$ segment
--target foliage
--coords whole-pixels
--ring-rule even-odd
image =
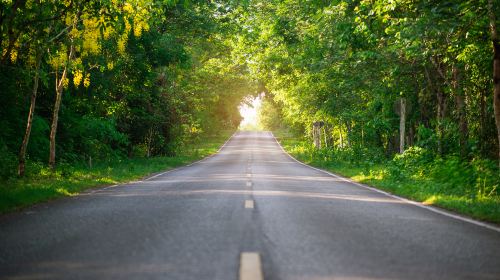
[[[70,165],[111,162],[129,157],[177,155],[181,148],[226,129],[236,128],[241,120],[237,107],[245,96],[265,94],[260,117],[262,127],[273,130],[287,128],[299,133],[311,143],[313,122],[322,121],[320,149],[300,145],[296,151],[312,159],[348,166],[357,166],[370,178],[390,178],[383,185],[388,188],[422,179],[422,185],[435,189],[438,182],[443,185],[443,195],[456,195],[468,203],[497,196],[498,172],[492,165],[498,158],[500,128],[495,127],[495,112],[500,110],[493,102],[492,31],[500,18],[500,6],[495,3],[488,10],[487,0],[446,1],[406,0],[311,1],[289,0],[210,1],[142,0],[37,1],[14,0],[0,2],[0,83],[2,102],[0,106],[0,151],[4,156],[0,161],[0,176],[5,180],[13,177],[16,154],[21,164],[24,139],[29,139],[27,150],[28,168],[45,162],[48,153],[56,148],[58,163]],[[429,193],[407,183],[409,195]],[[29,115],[34,120],[30,131],[27,121]]]
[[[292,128],[303,141],[294,145],[288,143],[286,148],[300,159],[340,172],[402,195],[422,201],[432,201],[438,205],[471,214],[481,218],[499,221],[499,212],[497,187],[500,183],[498,166],[499,131],[495,126],[495,110],[493,100],[493,52],[490,25],[491,15],[500,19],[500,6],[496,2],[489,11],[486,0],[472,1],[415,1],[393,0],[355,1],[268,1],[254,0],[239,18],[246,27],[236,36],[235,53],[248,64],[251,74],[262,84],[268,100],[261,113],[268,129]],[[321,148],[312,147],[313,122],[323,121],[320,138]],[[282,121],[279,125],[272,122],[278,119]]]
[[[383,149],[387,159],[399,152],[399,100],[406,99],[405,148],[417,145],[442,156],[456,154],[467,160],[477,157],[495,159],[498,148],[492,102],[492,50],[489,35],[486,1],[390,1],[386,0],[366,1],[265,1],[254,0],[239,18],[246,26],[237,36],[235,53],[248,64],[251,73],[263,86],[264,90],[279,106],[281,118],[273,115],[272,120],[281,119],[289,127],[299,128],[310,136],[312,122],[321,120],[326,123],[326,140],[332,146],[357,150],[356,146]],[[262,115],[277,114],[264,105]]]
[[[236,23],[228,21],[232,5],[228,4],[202,1],[141,0],[127,1],[28,1],[14,0],[0,3],[0,45],[2,49],[0,60],[0,83],[2,102],[0,106],[0,148],[5,156],[0,161],[1,176],[4,180],[13,177],[16,172],[15,159],[26,131],[30,132],[26,159],[33,164],[46,162],[49,152],[49,136],[57,125],[56,144],[58,164],[78,165],[92,161],[96,164],[116,161],[127,157],[175,155],[183,147],[223,130],[236,128],[241,120],[237,107],[244,96],[254,91],[252,83],[231,59],[230,38]],[[36,100],[31,130],[26,129],[26,122],[33,96]],[[62,100],[59,110],[54,102],[60,94]]]
[[[429,151],[419,147],[413,147],[404,153],[393,158],[380,161],[381,156],[359,153],[355,153],[351,150],[315,149],[309,142],[288,136],[290,137],[280,137],[280,142],[286,151],[298,159],[314,166],[320,167],[391,192],[415,200],[467,214],[480,219],[500,223],[500,193],[498,189],[500,178],[498,167],[493,160],[475,159],[470,162],[465,162],[455,155],[444,158],[434,158]]]
[[[268,130],[276,130],[281,128],[285,125],[282,119],[283,114],[280,105],[271,97],[264,97],[258,112],[258,118],[259,124],[263,129]]]
[[[115,184],[141,178],[149,174],[187,164],[214,153],[230,135],[230,131],[223,131],[219,137],[208,137],[179,151],[180,155],[173,157],[156,157],[152,158],[140,157],[129,159],[117,159],[106,162],[99,162],[91,167],[84,164],[59,164],[55,172],[51,172],[47,167],[40,163],[29,162],[27,176],[23,178],[17,178],[6,181],[0,186],[0,214],[31,205],[35,203],[45,201],[59,197],[76,195],[80,192],[93,187]]]

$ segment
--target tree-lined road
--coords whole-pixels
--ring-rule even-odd
[[[218,154],[197,163],[141,181],[88,192],[75,197],[39,205],[23,212],[6,215],[0,218],[0,279],[236,279],[248,276],[260,277],[259,261],[264,279],[500,279],[500,232],[442,215],[350,183],[297,163],[282,151],[270,132],[241,132],[234,135]]]

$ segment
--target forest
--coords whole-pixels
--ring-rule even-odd
[[[200,137],[204,133],[214,134],[223,129],[235,129],[241,120],[237,107],[249,86],[240,69],[230,62],[228,38],[235,26],[228,21],[229,14],[224,6],[204,1],[181,2],[177,1],[1,1],[1,32],[0,43],[2,47],[0,87],[2,91],[2,102],[0,106],[0,169],[2,178],[25,175],[26,163],[43,163],[54,169],[57,163],[93,162],[114,160],[125,157],[133,157],[174,155],[179,147]]]
[[[307,138],[302,141],[286,140],[282,142],[286,149],[299,159],[403,196],[491,220],[500,221],[499,172],[500,92],[500,48],[497,28],[500,6],[498,1],[408,1],[377,0],[373,1],[289,1],[255,3],[250,9],[255,10],[247,20],[248,27],[242,35],[239,51],[252,58],[247,66],[267,88],[261,111],[261,122],[264,127],[275,130],[287,127]]]
[[[260,113],[261,126],[266,130],[281,131],[304,140],[289,146],[309,158],[332,163],[349,163],[362,169],[366,175],[375,177],[388,173],[397,182],[403,178],[433,178],[447,186],[446,192],[471,200],[485,199],[499,211],[500,111],[500,45],[497,28],[500,16],[500,5],[497,0],[354,0],[350,1],[249,0],[245,1],[107,0],[1,0],[0,5],[0,45],[2,49],[0,61],[0,178],[5,181],[67,166],[97,162],[111,163],[128,158],[172,157],[181,153],[182,147],[228,130],[236,130],[241,120],[237,107],[251,96],[264,95]],[[378,173],[370,168],[381,164],[388,167]]]

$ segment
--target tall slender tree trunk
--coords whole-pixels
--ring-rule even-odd
[[[495,121],[497,129],[497,134],[499,150],[498,149],[499,167],[500,165],[500,44],[497,33],[495,7],[492,0],[488,0],[488,8],[490,23],[491,37],[493,45],[493,81],[494,85],[493,100],[494,104],[493,105],[494,109]]]
[[[63,71],[59,79],[57,71],[56,69],[56,98],[54,107],[50,134],[49,139],[50,143],[49,160],[49,167],[53,170],[55,167],[56,145],[56,137],[58,122],[58,116],[60,108],[62,98],[62,94],[64,89],[64,82],[67,76],[68,65],[71,60],[73,56],[73,44],[71,44],[69,53],[68,57],[68,61],[64,67]]]
[[[153,138],[153,128],[151,127],[148,132],[147,137],[147,158],[151,157],[152,144]]]
[[[437,102],[438,100],[437,109],[437,132],[438,150],[438,154],[441,155],[443,154],[443,149],[444,127],[444,120],[446,112],[446,98],[441,88],[437,88]]]
[[[312,134],[313,144],[316,149],[318,145],[317,144],[316,128],[313,122],[312,127]]]
[[[466,116],[466,108],[465,97],[464,93],[461,89],[460,84],[460,75],[458,67],[455,64],[452,69],[453,79],[452,83],[452,87],[454,92],[455,100],[457,108],[459,127],[459,131],[460,153],[462,157],[467,157],[468,128],[468,124]]]
[[[25,132],[21,146],[18,158],[18,176],[22,177],[25,173],[25,165],[26,153],[31,131],[35,108],[38,89],[39,83],[39,75],[42,57],[42,50],[38,48],[37,52],[34,81],[32,91],[30,103],[30,107],[28,115],[27,124]]]
[[[319,149],[321,148],[321,131],[319,125],[315,124],[317,123],[315,121],[313,124],[313,136],[314,146]]]
[[[407,140],[408,140],[406,145],[410,147],[414,145],[415,141],[415,128],[414,124],[410,124],[408,134]]]
[[[328,146],[328,141],[327,136],[326,123],[324,127],[323,125],[324,144],[325,142],[324,147],[327,148]]]
[[[351,133],[352,129],[351,122],[350,120],[348,121],[346,121],[347,136],[346,134],[347,144],[350,149],[352,143],[351,142]]]
[[[480,90],[480,142],[479,140],[480,150],[481,154],[483,155],[487,154],[485,150],[486,144],[485,146],[486,140],[486,99],[488,88],[487,88]]]
[[[444,83],[448,84],[446,75],[443,73],[447,72],[442,69],[443,65],[439,57],[431,57],[430,60],[434,64],[436,72],[441,77],[442,81],[438,81],[437,85],[435,86],[435,90],[437,98],[437,124],[436,126],[438,146],[438,154],[441,155],[443,154],[444,126],[444,121],[446,114],[446,96],[441,86],[439,86],[440,83]],[[430,84],[432,83],[432,81],[429,74],[427,73]]]
[[[49,139],[50,143],[49,160],[49,167],[54,170],[55,166],[56,146],[56,137],[58,122],[58,116],[64,87],[63,82],[66,78],[67,72],[67,66],[65,66],[62,74],[60,79],[56,79],[56,98],[54,106],[53,113],[51,128]]]
[[[365,147],[364,146],[364,128],[362,125],[361,130],[361,146]]]
[[[405,143],[405,133],[406,113],[406,98],[402,97],[400,100],[400,133],[399,150],[400,154],[404,153]]]
[[[342,131],[343,130],[342,127],[342,122],[340,122],[339,125],[339,134],[340,148],[343,148],[344,146],[344,139]]]

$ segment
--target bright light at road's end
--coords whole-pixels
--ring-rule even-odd
[[[240,124],[239,128],[243,130],[259,130],[258,114],[261,103],[261,97],[260,95],[256,97],[248,97],[239,107],[239,111],[243,119]]]

